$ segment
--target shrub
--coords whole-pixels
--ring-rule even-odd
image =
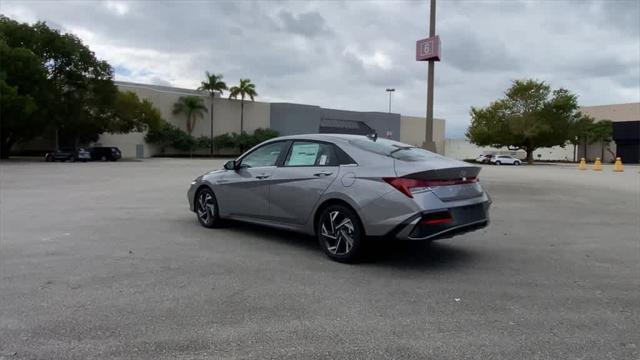
[[[278,136],[278,132],[271,129],[266,129],[258,128],[251,135],[243,131],[241,134],[233,133],[228,133],[216,136],[213,140],[214,146],[217,150],[224,148],[236,148],[243,152],[252,147],[264,141]]]
[[[212,141],[211,141],[210,137],[206,136],[201,136],[195,139],[195,147],[201,149],[210,149]]]
[[[165,122],[158,126],[150,129],[144,137],[147,142],[155,144],[160,147],[162,153],[165,152],[166,147],[172,147],[178,150],[185,151],[191,151],[196,145],[196,139],[179,128],[165,121]]]
[[[253,135],[255,143],[254,145],[256,145],[262,142],[278,136],[279,134],[278,132],[272,129],[266,128],[268,129],[259,128],[255,130]]]
[[[215,150],[219,150],[223,148],[231,148],[235,147],[235,143],[233,138],[231,134],[226,133],[217,136],[213,138],[213,143]]]

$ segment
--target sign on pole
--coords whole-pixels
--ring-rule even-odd
[[[438,35],[435,36],[419,40],[416,43],[416,61],[430,61],[428,60],[440,61],[440,39]]]

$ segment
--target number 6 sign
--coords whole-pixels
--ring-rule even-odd
[[[436,34],[436,36],[419,40],[416,43],[416,61],[425,61],[429,60],[440,61],[440,38]]]

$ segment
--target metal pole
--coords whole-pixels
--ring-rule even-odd
[[[390,113],[391,111],[391,98],[392,92],[395,92],[395,88],[388,88],[384,91],[388,92],[389,96],[388,112]]]
[[[214,148],[213,143],[213,118],[214,114],[213,113],[214,109],[214,105],[215,93],[212,93],[211,99],[210,112],[211,110],[210,119],[210,157],[213,157]]]
[[[435,144],[433,138],[433,108],[434,86],[434,74],[435,60],[428,60],[428,72],[427,95],[426,131],[424,147],[428,150],[435,151]],[[430,13],[429,36],[434,38],[435,34],[436,0],[430,0]]]

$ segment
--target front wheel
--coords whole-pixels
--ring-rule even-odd
[[[209,228],[215,228],[220,226],[222,222],[219,216],[218,206],[216,198],[212,190],[208,188],[204,188],[199,190],[195,198],[195,208],[198,221],[203,226]]]
[[[514,164],[516,166],[518,166],[522,163],[519,161],[515,161]]]
[[[332,205],[323,210],[319,218],[317,226],[317,235],[320,245],[327,256],[333,260],[347,263],[357,261],[361,253],[362,245],[365,235],[359,218],[355,212],[346,206],[340,205]]]
[[[501,162],[500,161],[496,161],[495,164],[497,165],[501,165]]]

